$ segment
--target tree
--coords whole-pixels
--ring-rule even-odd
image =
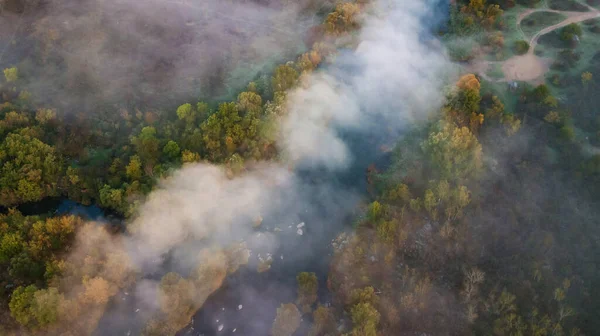
[[[169,142],[165,145],[163,149],[163,153],[168,159],[172,161],[180,157],[180,148],[178,144],[175,141],[169,140]]]
[[[286,65],[281,65],[276,68],[274,74],[272,78],[272,87],[274,92],[281,91],[286,91],[295,86],[299,76],[296,70],[289,64],[284,64]]]
[[[26,287],[19,287],[13,291],[9,305],[11,316],[18,322],[22,325],[26,327],[31,327],[35,325],[35,317],[32,311],[32,307],[34,304],[34,300],[37,289],[36,285],[31,285]]]
[[[337,5],[335,10],[329,14],[325,20],[325,28],[327,33],[333,35],[340,35],[348,33],[357,29],[360,27],[359,17],[360,11],[360,7],[355,3],[349,2],[345,2]]]
[[[99,191],[100,200],[100,204],[104,207],[113,209],[124,213],[126,209],[124,203],[123,190],[119,189],[113,189],[108,185],[104,185]]]
[[[16,256],[10,259],[9,272],[10,277],[22,283],[31,283],[43,279],[45,271],[45,266],[43,262],[36,260],[28,250],[24,250]]]
[[[272,326],[271,331],[271,336],[292,336],[293,334],[298,328],[300,325],[301,314],[295,304],[290,303],[288,304],[282,304],[277,310],[277,314]]]
[[[593,76],[591,72],[583,72],[581,76],[581,80],[583,85],[587,87],[588,83],[593,79]]]
[[[135,155],[130,158],[130,161],[126,168],[126,176],[132,180],[137,180],[141,178],[142,174],[141,166],[141,162],[139,156]]]
[[[149,126],[147,126],[142,129],[140,133],[137,137],[133,137],[132,142],[135,146],[138,153],[142,161],[146,166],[145,170],[147,174],[152,175],[152,169],[158,160],[159,152],[159,141],[156,137],[156,128]]]
[[[194,306],[192,294],[194,290],[192,282],[182,277],[178,273],[171,272],[164,275],[161,280],[159,287],[159,298],[161,310],[168,315],[182,315],[187,316],[194,308]]]
[[[18,78],[18,69],[15,67],[11,67],[13,68],[7,68],[3,70],[5,78],[7,82],[12,82],[17,80]]]
[[[350,335],[355,336],[377,336],[377,325],[379,324],[380,316],[379,312],[369,303],[358,303],[352,307],[351,312],[351,316],[353,324],[353,328]]]
[[[210,113],[208,104],[203,102],[198,102],[196,106],[197,115],[200,119],[204,120],[209,114]]]
[[[308,335],[311,336],[317,336],[334,335],[337,327],[335,318],[331,308],[327,308],[323,306],[319,306],[313,313],[313,325],[312,325]]]
[[[187,123],[189,124],[193,124],[196,118],[196,110],[194,110],[191,104],[187,103],[182,105],[177,108],[176,113],[179,119],[179,120],[183,120]]]
[[[370,221],[375,222],[381,217],[383,210],[383,205],[379,202],[377,201],[373,201],[369,206],[367,216]]]
[[[566,42],[571,42],[576,38],[574,37],[580,38],[582,37],[583,31],[580,25],[576,23],[572,23],[562,28],[560,32],[561,39]]]
[[[64,301],[64,296],[60,294],[57,288],[40,289],[34,293],[34,303],[31,309],[31,313],[35,318],[39,327],[44,327],[56,322],[59,318],[59,308]]]
[[[58,252],[64,249],[73,239],[76,228],[81,224],[81,220],[75,216],[61,216],[38,221],[34,223],[29,233],[29,250],[33,256],[43,259],[47,259],[54,252]]]
[[[298,285],[298,296],[297,303],[301,308],[303,312],[309,312],[313,303],[317,301],[318,281],[315,273],[301,272],[296,277]]]
[[[516,40],[513,47],[514,52],[519,55],[522,55],[528,52],[530,47],[528,42],[523,40]]]
[[[183,163],[189,163],[196,162],[200,161],[200,155],[197,153],[192,152],[188,150],[184,150],[182,153],[182,155],[181,159]]]
[[[456,127],[452,123],[441,121],[434,128],[426,140],[421,143],[422,148],[429,158],[432,168],[438,173],[440,178],[449,180],[462,179],[473,176],[479,172],[482,166],[482,148],[476,137],[465,127]]]
[[[244,112],[247,114],[251,114],[257,117],[261,113],[262,105],[262,99],[259,95],[254,92],[243,92],[238,95],[237,104],[239,111]]]
[[[56,114],[55,110],[51,109],[45,109],[41,108],[43,109],[39,109],[36,111],[36,115],[35,117],[36,121],[43,125],[48,124],[53,121],[56,120]]]
[[[472,74],[467,74],[460,78],[456,85],[457,90],[448,97],[448,101],[445,108],[445,112],[457,125],[469,127],[472,132],[477,132],[484,119],[483,114],[479,113],[481,99],[480,92],[480,81]]]
[[[17,256],[24,249],[25,243],[20,233],[14,232],[8,232],[10,233],[5,233],[0,236],[0,263],[5,263],[15,256]]]
[[[222,157],[222,151],[223,153],[222,144],[223,139],[222,132],[222,125],[217,114],[212,114],[201,126],[203,133],[203,139],[206,151],[212,160],[217,160]]]
[[[112,295],[111,284],[106,280],[101,277],[96,277],[89,279],[84,279],[83,283],[84,289],[82,296],[83,301],[89,303],[97,305],[101,305],[106,304]]]
[[[38,201],[47,196],[54,196],[58,194],[57,186],[60,179],[62,168],[61,160],[57,156],[54,148],[31,136],[11,132],[0,145],[0,204],[7,206],[19,203]]]
[[[243,143],[246,138],[246,131],[242,124],[242,118],[239,112],[237,103],[224,103],[219,105],[217,112],[211,115],[201,126],[204,136],[205,146],[211,158],[215,161],[221,161],[226,154],[232,154],[237,151],[239,146]]]

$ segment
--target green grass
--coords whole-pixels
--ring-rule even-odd
[[[508,88],[507,83],[503,82],[494,82],[482,81],[481,86],[481,95],[493,95],[498,96],[505,106],[505,111],[515,111],[517,104],[519,96],[518,92],[511,92]]]
[[[593,19],[597,22],[586,22],[586,24],[581,24],[584,31],[579,43],[571,50],[580,54],[580,59],[574,66],[564,71],[558,71],[552,70],[549,75],[555,74],[573,76],[578,76],[593,63],[595,63],[599,56],[596,56],[600,48],[600,42],[599,33],[595,33],[591,31],[595,27],[600,26],[600,19]],[[538,48],[543,46],[544,50],[544,57],[547,57],[555,59],[561,49],[568,49],[569,45],[560,39],[559,31],[554,31],[540,38]]]
[[[599,36],[600,34],[600,18],[595,18],[597,19],[592,19],[582,22],[582,25],[585,33],[589,33],[590,36],[595,36],[593,35]]]
[[[599,8],[600,10],[600,0],[586,0],[586,3],[591,6],[597,8]]]
[[[543,46],[547,48],[568,48],[570,44],[561,39],[560,33],[560,29],[558,29],[546,34],[541,36],[538,40],[538,44]]]
[[[499,79],[504,77],[504,73],[503,73],[501,64],[491,64],[490,68],[488,69],[487,74],[490,78]]]
[[[569,11],[574,11],[583,12],[590,11],[588,7],[574,0],[547,0],[549,8],[556,10]]]
[[[527,38],[528,41],[531,37],[544,28],[558,23],[563,21],[567,18],[564,14],[549,12],[536,12],[524,18],[521,22],[521,29]]]

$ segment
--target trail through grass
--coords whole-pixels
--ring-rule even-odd
[[[567,16],[559,13],[549,12],[543,12],[535,12],[528,16],[524,18],[521,22],[521,29],[525,35],[528,40],[532,38],[536,33],[546,27],[559,23],[567,18]]]

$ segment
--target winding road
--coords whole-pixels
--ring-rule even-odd
[[[556,24],[544,28],[531,37],[528,42],[530,46],[528,51],[525,55],[514,56],[505,61],[489,61],[479,60],[472,63],[470,68],[477,73],[483,78],[489,81],[498,82],[523,81],[538,83],[543,80],[543,76],[549,68],[551,60],[538,57],[534,52],[540,37],[544,35],[573,23],[577,23],[591,19],[600,17],[600,10],[585,4],[590,10],[586,12],[563,11],[548,9],[530,9],[523,12],[518,16],[516,24],[518,29],[525,35],[521,30],[521,21],[530,15],[537,12],[545,12],[558,13],[566,16],[566,19]],[[490,66],[500,64],[505,77],[498,79],[491,78],[485,73]]]

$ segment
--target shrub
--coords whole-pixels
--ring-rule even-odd
[[[18,78],[18,69],[15,67],[11,67],[13,68],[7,68],[3,70],[5,78],[7,82],[12,82],[17,80]]]
[[[566,42],[572,42],[576,35],[579,39],[582,36],[583,32],[581,27],[577,23],[573,23],[568,25],[561,29],[560,35],[562,40]]]
[[[573,140],[575,136],[575,132],[572,126],[566,125],[560,129],[560,135],[564,140],[571,141]]]
[[[530,46],[528,42],[523,40],[519,40],[514,43],[513,49],[516,54],[521,55],[527,53],[529,50]]]

